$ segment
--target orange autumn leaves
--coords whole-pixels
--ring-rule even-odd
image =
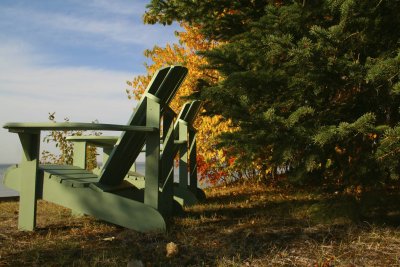
[[[145,51],[145,56],[150,59],[152,63],[146,64],[147,74],[138,76],[128,83],[130,87],[127,91],[129,99],[139,99],[156,70],[164,66],[171,65],[181,65],[185,66],[189,69],[189,73],[185,81],[178,92],[171,105],[175,112],[179,113],[181,107],[187,100],[186,98],[194,93],[196,89],[196,85],[199,79],[206,80],[211,83],[216,83],[222,78],[216,71],[203,68],[201,67],[207,63],[206,59],[195,53],[199,51],[209,50],[218,45],[217,43],[206,39],[200,34],[198,28],[182,25],[184,31],[176,33],[179,39],[179,44],[169,44],[165,47],[161,47],[155,46],[153,49]],[[227,158],[225,149],[216,149],[219,134],[233,130],[228,121],[224,121],[218,116],[198,116],[195,122],[195,128],[198,130],[197,135],[197,152],[198,169],[201,180],[214,184],[221,181],[228,181],[235,172],[234,165],[235,161],[233,157]]]

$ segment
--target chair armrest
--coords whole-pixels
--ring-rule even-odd
[[[72,142],[85,142],[91,145],[93,145],[97,147],[113,147],[117,142],[119,138],[118,136],[70,136],[65,139]]]
[[[58,123],[46,122],[48,123],[6,123],[3,128],[7,129],[11,132],[20,133],[29,132],[48,131],[56,130],[54,131],[79,130],[88,130],[111,131],[121,131],[144,132],[155,132],[159,129],[155,127],[137,126],[122,125],[110,124],[106,124],[84,123],[74,123],[70,122]]]

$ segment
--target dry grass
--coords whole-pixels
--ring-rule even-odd
[[[126,266],[131,260],[140,260],[146,266],[400,266],[400,205],[388,205],[381,199],[375,205],[356,202],[349,198],[315,192],[298,192],[266,188],[262,186],[232,186],[207,190],[207,203],[188,208],[183,216],[173,219],[167,233],[151,233],[143,234],[99,221],[89,216],[78,218],[71,216],[67,209],[39,200],[38,209],[38,230],[34,232],[17,232],[18,203],[14,201],[0,201],[0,266]],[[171,242],[177,244],[178,252],[167,258],[166,245]],[[393,204],[394,199],[392,194],[388,199]]]

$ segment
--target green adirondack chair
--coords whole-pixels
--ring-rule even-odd
[[[190,103],[186,103],[178,116],[178,119],[175,124],[173,129],[175,140],[173,148],[168,153],[163,153],[162,157],[171,158],[169,157],[175,158],[179,151],[179,182],[174,187],[174,198],[180,205],[192,205],[198,203],[199,200],[205,199],[205,193],[198,187],[197,172],[196,147],[196,131],[193,125],[193,123],[201,107],[201,101],[194,101]]]
[[[170,195],[171,186],[174,176],[174,159],[180,150],[179,179],[179,184],[174,184],[173,191],[173,197],[181,206],[188,205],[192,205],[205,198],[204,192],[198,188],[197,181],[196,146],[195,134],[196,132],[193,126],[193,122],[201,106],[201,102],[197,100],[196,101],[185,103],[180,113],[177,117],[175,113],[170,109],[166,110],[163,117],[163,143],[162,152],[160,156],[161,177],[160,190],[164,195]],[[103,162],[105,162],[117,141],[118,137],[108,136],[71,136],[66,139],[74,143],[74,155],[78,155],[74,160],[74,165],[85,168],[86,160],[86,156],[82,157],[86,150],[87,145],[97,146],[103,148]],[[136,172],[135,165],[133,166],[126,176],[125,180],[133,184],[139,189],[144,189],[146,183],[144,175]],[[190,187],[188,183],[188,171],[190,168]],[[188,166],[188,155],[190,159],[190,166]],[[100,168],[94,172],[101,172]],[[176,116],[175,123],[172,123]],[[168,210],[169,214],[173,210]]]
[[[98,124],[86,123],[8,123],[3,126],[11,132],[18,133],[23,149],[23,157],[21,163],[8,169],[5,174],[4,179],[5,185],[20,192],[19,216],[18,225],[20,230],[34,230],[36,223],[36,207],[37,199],[43,199],[67,207],[78,213],[88,214],[103,220],[132,229],[140,231],[146,231],[165,230],[166,224],[163,215],[167,213],[162,209],[172,209],[165,204],[172,205],[172,196],[160,193],[159,189],[160,179],[159,171],[160,155],[160,119],[183,81],[187,73],[187,69],[180,66],[172,66],[159,70],[154,76],[127,125]],[[39,165],[40,132],[44,130],[90,130],[123,131],[116,145],[112,150],[100,174],[96,175],[79,166],[51,165]],[[124,181],[125,176],[141,151],[146,144],[146,185],[143,193],[129,183]],[[83,156],[77,154],[76,159]]]
[[[185,103],[174,124],[164,136],[162,153],[160,157],[160,164],[162,172],[163,181],[169,181],[173,180],[174,174],[173,162],[179,151],[180,158],[179,165],[179,183],[174,184],[173,192],[174,199],[182,206],[189,206],[198,203],[199,200],[205,199],[205,193],[198,187],[197,176],[196,143],[195,135],[196,133],[193,123],[201,107],[201,101],[196,100],[191,102]],[[127,180],[139,188],[144,188],[145,182],[144,176],[133,171],[128,174]],[[166,190],[167,183],[161,185],[160,191]],[[190,180],[188,176],[190,170]]]

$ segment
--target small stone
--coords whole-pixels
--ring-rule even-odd
[[[179,251],[178,246],[176,243],[172,242],[171,242],[166,245],[166,253],[167,251],[166,257],[168,257],[169,258],[174,256],[178,254]]]

